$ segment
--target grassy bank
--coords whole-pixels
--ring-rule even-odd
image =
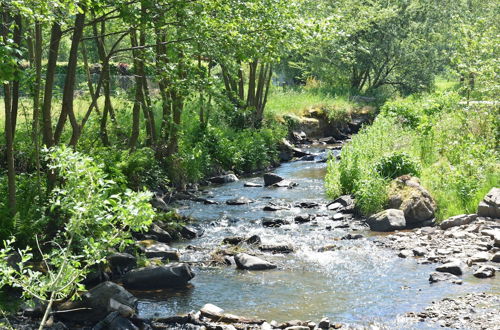
[[[343,194],[352,193],[358,200],[358,205],[363,214],[370,214],[380,211],[386,206],[388,195],[387,189],[391,178],[384,176],[379,169],[388,164],[394,168],[411,168],[436,200],[438,206],[437,219],[441,220],[460,213],[474,213],[479,202],[490,188],[500,184],[500,165],[498,153],[499,129],[498,107],[487,105],[464,106],[459,104],[460,97],[454,92],[440,92],[435,94],[415,96],[387,102],[381,109],[381,113],[372,125],[358,134],[342,151],[342,158],[339,162],[329,161],[326,183],[328,193],[333,197]]]

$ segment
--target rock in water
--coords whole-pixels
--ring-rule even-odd
[[[157,243],[149,246],[145,248],[145,254],[147,258],[160,258],[164,260],[178,261],[180,258],[178,251],[172,248],[168,245],[163,243]]]
[[[454,260],[456,261],[449,262],[444,264],[437,267],[436,266],[436,271],[441,272],[454,274],[452,275],[461,275],[463,274],[465,269],[465,265],[460,261],[458,260]]]
[[[477,219],[477,215],[475,214],[463,214],[461,215],[457,215],[445,220],[440,224],[440,228],[444,230],[454,227],[469,224]]]
[[[264,175],[264,186],[270,186],[284,180],[282,177],[273,173],[267,173],[265,174]]]
[[[444,281],[449,282],[456,284],[462,284],[463,282],[462,280],[455,275],[448,273],[436,272],[430,273],[429,282],[432,283],[440,282]]]
[[[486,278],[493,277],[495,274],[495,268],[491,266],[481,266],[474,274],[474,276],[478,278]]]
[[[226,174],[228,175],[223,175],[215,177],[208,179],[211,183],[219,184],[230,183],[234,182],[239,181],[239,180],[236,175],[232,174]]]
[[[285,254],[294,252],[294,250],[292,246],[288,244],[268,244],[264,245],[260,245],[259,249],[264,252],[281,253]]]
[[[243,205],[251,203],[255,202],[254,201],[246,197],[240,197],[232,199],[226,201],[226,204],[229,205]]]
[[[251,182],[246,182],[245,184],[244,182],[244,187],[261,187],[264,185],[260,184]]]
[[[393,209],[388,209],[371,216],[366,221],[372,231],[387,232],[405,228],[406,226],[406,222],[403,210]]]
[[[485,217],[500,218],[500,188],[495,187],[490,190],[483,200],[479,203],[477,215]]]
[[[262,225],[265,227],[281,227],[279,226],[290,224],[290,222],[284,219],[274,218],[263,218],[262,221]]]
[[[139,268],[131,271],[126,274],[123,281],[125,287],[134,290],[152,290],[185,286],[194,276],[189,265],[177,263],[163,266]]]
[[[428,191],[421,186],[418,178],[405,175],[394,180],[391,184],[389,190],[389,208],[403,210],[406,221],[406,225],[409,227],[421,227],[421,226],[434,218],[436,208],[436,204]]]
[[[309,222],[315,219],[316,217],[315,215],[311,214],[300,214],[296,216],[295,215],[294,222],[300,224]]]
[[[249,255],[245,253],[238,253],[234,258],[238,269],[253,270],[264,270],[277,268],[277,266],[267,261],[257,257]]]
[[[115,253],[107,257],[108,264],[113,274],[117,275],[121,275],[131,270],[136,267],[137,263],[136,257],[127,253]]]

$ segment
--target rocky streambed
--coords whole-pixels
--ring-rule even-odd
[[[51,320],[53,327],[109,329],[284,329],[391,328],[397,329],[450,327],[495,329],[500,323],[498,317],[500,282],[493,274],[498,270],[498,244],[499,220],[491,217],[468,215],[454,218],[440,227],[426,227],[386,233],[370,232],[369,221],[354,215],[354,201],[348,195],[332,202],[324,196],[323,179],[326,172],[325,152],[338,156],[341,145],[321,144],[294,150],[294,156],[301,159],[285,163],[267,176],[259,175],[238,180],[233,174],[213,179],[214,183],[177,200],[175,207],[184,215],[197,220],[189,226],[182,229],[184,240],[173,242],[160,223],[138,238],[142,255],[159,266],[135,270],[138,261],[126,254],[117,254],[109,259],[114,282],[104,282],[90,290],[81,305],[66,306],[67,312],[56,312]],[[156,208],[171,208],[162,201],[156,201]],[[19,316],[18,324],[27,324],[26,320]]]

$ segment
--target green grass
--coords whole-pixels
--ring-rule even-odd
[[[491,188],[500,185],[500,159],[497,151],[499,126],[498,109],[491,105],[476,106],[468,108],[459,105],[460,98],[454,93],[439,93],[434,95],[415,96],[404,99],[397,99],[386,103],[381,109],[381,113],[372,125],[353,137],[352,142],[343,148],[341,162],[330,161],[326,181],[326,189],[332,197],[347,193],[354,194],[358,201],[358,206],[364,214],[372,214],[385,208],[388,198],[388,186],[391,180],[381,177],[375,169],[382,158],[398,152],[405,152],[421,167],[420,176],[422,185],[429,191],[436,201],[438,207],[436,216],[439,221],[460,213],[475,213],[479,202]]]
[[[266,113],[268,116],[280,119],[285,115],[304,116],[309,110],[318,109],[353,109],[360,106],[348,100],[346,96],[334,97],[309,90],[293,90],[282,92],[284,91],[273,90],[268,100],[266,108]]]

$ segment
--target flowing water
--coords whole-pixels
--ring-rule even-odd
[[[396,252],[378,247],[372,242],[375,237],[361,223],[353,228],[335,228],[336,222],[330,219],[334,212],[326,209],[327,200],[324,190],[325,163],[296,161],[281,165],[273,172],[300,185],[292,189],[282,188],[252,188],[242,187],[244,182],[264,183],[261,176],[247,178],[237,182],[218,186],[207,187],[204,193],[212,200],[218,201],[220,205],[206,205],[202,203],[187,201],[179,206],[181,213],[197,219],[196,225],[204,230],[204,236],[174,245],[183,253],[182,261],[194,261],[207,260],[211,251],[221,246],[223,237],[259,235],[264,243],[290,243],[296,251],[290,254],[263,254],[261,257],[278,265],[278,269],[266,271],[244,271],[229,267],[193,267],[196,275],[189,288],[145,296],[138,306],[142,317],[159,317],[185,313],[198,309],[206,303],[212,303],[233,314],[270,320],[284,321],[294,319],[319,321],[325,315],[333,321],[358,325],[381,324],[391,327],[407,327],[398,323],[398,316],[410,311],[420,311],[434,300],[473,291],[498,289],[498,281],[478,281],[465,277],[463,285],[440,283],[430,285],[427,278],[435,266],[417,264],[417,260],[397,258]],[[293,219],[294,215],[308,213],[317,215],[316,220],[308,223],[286,225],[279,228],[266,228],[261,225],[261,219],[265,217]],[[271,201],[292,204],[307,201],[320,203],[321,207],[309,209],[293,208],[276,212],[265,212],[262,208]],[[225,205],[225,200],[244,196],[256,201],[250,204],[238,206]],[[354,230],[367,238],[355,240],[339,240]],[[333,244],[339,246],[335,251],[317,252],[320,247]],[[188,245],[202,248],[196,251],[189,249]]]

